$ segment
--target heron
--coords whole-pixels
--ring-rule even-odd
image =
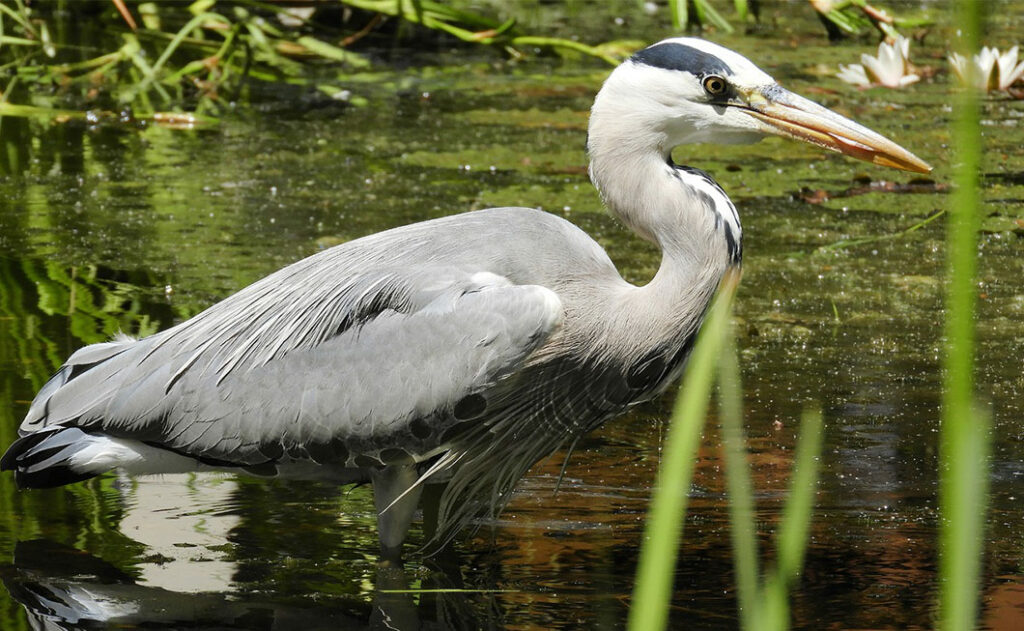
[[[723,276],[742,263],[742,230],[736,207],[710,174],[673,162],[673,149],[682,145],[750,143],[774,135],[802,141],[883,166],[923,173],[931,170],[925,162],[887,138],[786,89],[741,54],[700,38],[670,38],[638,51],[611,72],[595,98],[588,126],[589,175],[608,210],[628,228],[661,249],[661,266],[645,285],[626,282],[604,250],[582,230],[565,219],[533,208],[509,207],[473,211],[403,226],[350,241],[291,264],[171,328],[138,340],[125,335],[76,350],[34,397],[17,437],[0,462],[22,488],[55,487],[119,469],[133,475],[212,470],[347,484],[372,483],[382,561],[401,562],[403,546],[422,499],[431,497],[429,542],[443,548],[460,530],[502,510],[517,482],[533,464],[609,420],[664,391],[680,374],[710,302]]]

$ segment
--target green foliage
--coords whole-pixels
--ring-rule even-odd
[[[991,421],[989,412],[978,404],[974,392],[975,320],[977,285],[978,233],[981,212],[980,171],[983,147],[979,95],[974,89],[963,89],[958,95],[954,139],[959,165],[956,174],[957,187],[950,199],[947,244],[948,251],[942,419],[940,442],[940,505],[943,517],[940,530],[939,628],[948,631],[965,631],[976,627],[979,585],[987,503]],[[984,4],[963,0],[957,4],[961,38],[959,44],[961,54],[970,56],[980,51],[984,20]],[[968,74],[977,71],[973,65],[967,65]],[[967,85],[976,85],[969,76]]]
[[[468,7],[469,3],[422,0],[337,0],[302,6],[283,0],[202,0],[169,3],[132,0],[42,0],[28,4],[23,0],[5,0],[0,5],[0,116],[41,116],[59,120],[78,119],[131,121],[189,128],[207,123],[235,102],[246,99],[255,83],[268,82],[305,86],[354,105],[366,105],[366,96],[350,89],[360,75],[372,71],[372,61],[360,51],[361,40],[445,38],[469,44],[497,47],[516,59],[537,48],[568,56],[589,56],[614,65],[635,48],[636,42],[611,41],[594,46],[573,37],[554,37],[523,31],[514,15],[500,20]],[[854,33],[866,23],[873,23],[888,34],[906,22],[892,17],[861,0],[811,3],[839,30]],[[668,12],[673,30],[706,27],[728,34],[735,29],[711,0],[669,0]],[[757,5],[746,0],[732,0],[735,17],[743,23],[753,17]],[[31,99],[11,99],[19,83],[31,86]],[[344,7],[350,12],[346,18],[320,16]]]
[[[680,30],[692,26],[709,25],[726,33],[733,33],[734,29],[730,22],[717,11],[709,0],[669,0],[669,11],[671,15],[673,29]],[[737,17],[741,21],[745,21],[752,15],[747,0],[732,0]]]
[[[135,120],[173,126],[192,126],[206,122],[246,94],[252,82],[272,82],[308,86],[338,99],[362,106],[366,99],[340,87],[372,68],[369,58],[351,49],[391,18],[474,44],[501,46],[518,57],[525,49],[538,47],[592,56],[611,64],[621,61],[616,43],[595,47],[570,39],[537,36],[521,32],[513,18],[500,23],[482,15],[439,2],[390,0],[346,0],[318,5],[327,11],[345,6],[357,12],[340,30],[336,23],[318,22],[312,7],[296,7],[290,2],[246,0],[197,0],[189,4],[178,3],[85,1],[73,3],[41,2],[30,5],[18,0],[11,6],[0,4],[0,82],[7,76],[0,116],[43,116],[60,119],[80,118],[103,119]],[[32,85],[32,102],[12,103],[8,96],[20,82]]]
[[[852,35],[859,34],[873,27],[879,31],[886,38],[898,37],[900,28],[912,28],[930,24],[930,20],[923,17],[909,18],[905,16],[897,16],[871,4],[866,0],[809,0],[813,7],[826,22],[834,34]]]

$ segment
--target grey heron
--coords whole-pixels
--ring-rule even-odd
[[[639,51],[609,74],[592,107],[587,144],[591,178],[613,216],[661,249],[662,263],[652,279],[640,287],[624,280],[600,245],[564,218],[529,208],[493,208],[407,225],[342,244],[285,267],[170,329],[138,340],[125,336],[77,350],[38,393],[0,467],[14,472],[20,487],[51,487],[87,479],[118,467],[131,474],[213,470],[373,485],[382,558],[397,560],[425,485],[440,489],[433,542],[440,546],[473,520],[500,510],[525,471],[561,446],[664,390],[681,371],[708,304],[724,274],[742,263],[742,229],[735,205],[707,173],[672,161],[674,147],[699,143],[749,143],[771,134],[789,137],[885,166],[920,172],[931,170],[925,162],[882,136],[789,91],[740,54],[701,39],[673,37]]]

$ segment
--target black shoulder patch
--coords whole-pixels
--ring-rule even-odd
[[[666,69],[684,71],[700,76],[715,74],[732,74],[731,67],[718,57],[690,46],[673,42],[666,42],[653,45],[634,54],[631,58],[633,62]]]
[[[719,191],[724,195],[726,195],[724,190],[710,174],[698,168],[689,166],[671,164],[675,169],[697,176]]]

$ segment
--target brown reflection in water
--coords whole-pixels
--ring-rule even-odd
[[[983,596],[984,611],[983,621],[986,628],[996,631],[1009,631],[1019,629],[1024,625],[1024,578],[1020,575],[999,576],[994,578],[999,584],[992,586]]]

